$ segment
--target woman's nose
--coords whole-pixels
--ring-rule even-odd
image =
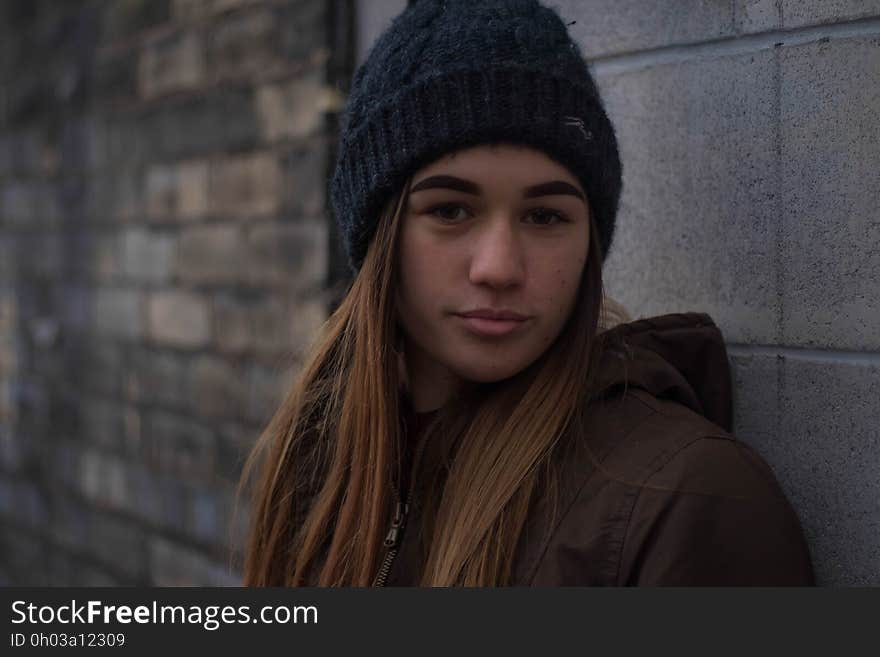
[[[503,288],[519,284],[523,281],[525,270],[524,253],[515,229],[511,227],[509,221],[508,220],[489,222],[485,229],[475,237],[471,250],[470,280],[472,284]]]

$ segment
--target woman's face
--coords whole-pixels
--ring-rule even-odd
[[[589,230],[587,197],[578,181],[567,169],[538,150],[507,144],[472,147],[446,156],[415,172],[401,231],[397,310],[404,337],[410,385],[442,387],[458,378],[479,382],[495,382],[512,376],[536,360],[559,335],[573,307],[588,250]],[[443,395],[430,407],[444,402]]]

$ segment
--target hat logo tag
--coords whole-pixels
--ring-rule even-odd
[[[575,127],[579,129],[583,135],[586,141],[590,141],[593,135],[591,131],[586,130],[583,120],[578,117],[574,116],[565,116],[562,118],[566,119],[565,125]]]

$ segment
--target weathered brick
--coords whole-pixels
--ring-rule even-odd
[[[186,348],[200,347],[210,342],[210,318],[208,305],[200,295],[181,291],[164,291],[150,294],[149,303],[149,323],[148,336],[156,343]]]
[[[167,512],[163,505],[162,491],[171,494],[177,490],[172,486],[163,486],[163,482],[154,465],[145,463],[145,458],[130,464],[128,472],[128,483],[132,494],[129,498],[129,504],[126,511],[146,524],[161,527],[171,527],[175,529],[181,529],[186,526],[181,517],[180,522],[174,523],[175,516],[174,512],[175,506],[171,506]],[[146,446],[144,450],[145,455],[149,453]]]
[[[263,0],[213,0],[213,10],[216,12],[223,12],[232,9],[234,9],[248,5],[255,4]]]
[[[62,127],[61,135],[58,144],[46,149],[44,153],[44,166],[47,172],[54,173],[63,162],[65,166],[76,166],[83,172],[94,173],[100,166],[105,165],[106,141],[107,134],[103,122],[103,118],[97,114],[74,114],[65,117]]]
[[[46,231],[41,234],[35,233],[28,239],[22,240],[28,249],[27,256],[20,261],[20,270],[43,279],[60,279],[64,261],[64,249],[65,245],[62,241],[63,235],[56,231]]]
[[[172,7],[172,14],[174,18],[183,21],[198,20],[208,16],[213,10],[213,0],[173,0]]]
[[[240,576],[229,571],[227,567],[218,565],[209,555],[161,537],[152,537],[149,542],[150,560],[150,574],[151,584],[156,586],[240,586]]]
[[[0,137],[0,177],[38,175],[46,172],[44,165],[44,153],[49,146],[45,127],[39,123],[19,127],[14,131]]]
[[[263,137],[270,141],[286,138],[301,138],[315,133],[322,127],[323,113],[328,108],[333,92],[323,82],[321,75],[314,73],[306,77],[282,83],[262,85],[257,91],[256,101]]]
[[[165,473],[143,463],[132,463],[128,471],[128,480],[132,493],[127,511],[144,523],[162,529],[171,530],[179,534],[187,534],[190,530],[187,503],[190,489],[185,485],[180,475],[173,473]]]
[[[24,225],[41,224],[57,224],[62,214],[58,201],[58,189],[49,182],[42,180],[10,180],[0,185],[0,215],[5,223]]]
[[[178,184],[175,167],[171,165],[156,165],[149,168],[146,173],[145,187],[146,191],[146,208],[148,216],[152,219],[163,219],[174,215],[176,210],[178,193]]]
[[[238,366],[227,360],[214,356],[198,356],[193,365],[191,387],[193,410],[200,414],[213,417],[236,417],[243,412],[247,393],[245,380]]]
[[[123,423],[122,440],[122,448],[125,454],[137,454],[141,452],[143,440],[141,413],[136,405],[126,404],[122,408],[122,419]]]
[[[223,531],[225,527],[225,520],[222,516],[223,506],[219,491],[213,487],[194,489],[189,501],[190,505],[189,509],[190,521],[193,536],[201,542],[218,544],[223,542]]]
[[[146,415],[145,421],[143,449],[148,462],[164,473],[180,477],[189,482],[208,480],[216,468],[216,443],[213,432],[201,423],[184,415],[163,411],[152,411]]]
[[[324,0],[302,0],[295,3],[280,3],[274,7],[276,15],[275,19],[279,32],[279,43],[282,55],[291,62],[306,62],[311,65],[320,66],[329,53],[326,45],[328,41],[327,28],[329,24],[327,19],[328,3]],[[371,3],[369,12],[361,12],[369,17],[389,10],[388,19],[403,9],[404,3],[400,3],[398,11],[394,9],[393,2]]]
[[[76,374],[77,385],[83,390],[96,392],[106,395],[115,395],[119,393],[121,375],[123,368],[123,350],[119,344],[105,340],[84,338],[75,344],[71,351],[70,362],[70,367]]]
[[[98,233],[90,233],[85,239],[85,259],[84,266],[85,270],[100,281],[109,282],[115,282],[122,274],[123,263],[121,259],[121,252],[118,233],[114,231]]]
[[[11,516],[13,512],[14,500],[12,481],[7,478],[0,478],[0,517],[7,517]]]
[[[47,562],[43,564],[43,575],[54,586],[70,586],[74,575],[73,573],[76,568],[74,564],[74,559],[68,554],[56,549],[51,551],[47,556]]]
[[[139,50],[135,49],[127,49],[122,51],[98,51],[91,67],[89,80],[93,96],[96,100],[108,102],[128,102],[137,97],[138,74],[137,76]]]
[[[13,236],[0,234],[0,281],[8,282],[12,280],[13,274],[17,269],[16,254],[18,241],[17,237]],[[0,331],[2,331],[2,308],[0,308]]]
[[[273,65],[279,63],[276,52],[275,25],[272,12],[267,9],[257,9],[249,12],[236,13],[220,18],[215,27],[209,42],[209,58],[213,78],[219,79],[264,73]]]
[[[142,97],[149,98],[166,93],[194,87],[202,83],[205,76],[204,46],[199,35],[194,33],[184,33],[174,35],[147,46],[141,52],[138,71],[139,90]]]
[[[245,268],[247,253],[240,226],[225,223],[189,228],[181,232],[176,255],[175,271],[181,282],[194,284],[211,283],[235,283],[245,278],[246,274]]]
[[[12,335],[17,324],[19,315],[18,309],[18,302],[11,288],[4,288],[0,287],[0,336],[8,338]],[[2,249],[0,249],[0,255],[2,255]]]
[[[213,333],[217,345],[221,350],[232,353],[245,351],[251,348],[253,340],[252,322],[249,311],[249,305],[227,295],[220,295],[213,301]]]
[[[216,162],[211,168],[209,204],[212,214],[228,216],[244,216],[248,217],[270,215],[279,209],[281,192],[281,182],[280,167],[276,156],[270,152],[257,152],[249,154],[230,157]]]
[[[17,421],[18,409],[13,407],[12,412],[0,422],[0,458],[8,472],[13,472],[27,465],[28,461],[33,460],[31,454],[36,448],[32,441],[22,432],[22,428]],[[15,387],[8,381],[3,384],[6,394],[14,394]]]
[[[146,202],[148,216],[153,220],[188,220],[200,218],[206,213],[208,206],[208,167],[206,161],[194,160],[170,165],[156,165],[149,168],[146,175]]]
[[[296,298],[251,289],[251,226],[260,222],[324,220],[324,180],[327,166],[321,116],[328,104],[321,73],[307,73],[298,83],[290,77],[322,69],[326,56],[326,0],[245,3],[204,0],[126,0],[120,3],[18,3],[31,21],[0,25],[0,61],[19,72],[0,110],[0,227],[0,275],[0,326],[0,470],[0,515],[10,521],[0,529],[0,583],[110,585],[150,582],[148,536],[157,533],[210,547],[210,554],[174,552],[170,558],[196,581],[237,583],[237,576],[222,572],[221,550],[230,533],[231,486],[236,483],[237,457],[217,455],[217,425],[238,426],[245,451],[260,429],[247,415],[262,418],[272,410],[275,379],[267,375],[259,393],[250,367],[257,358],[267,366],[280,360],[297,329],[290,307]],[[215,326],[231,329],[231,316],[240,318],[243,335],[213,335],[205,305],[220,292],[242,304],[235,316],[214,311]],[[81,75],[58,63],[80,61],[82,43],[100,46]],[[280,281],[296,269],[280,263],[256,265]],[[213,348],[237,358],[194,365]],[[162,303],[157,294],[192,293],[185,304]],[[247,512],[236,521],[235,545],[242,545]],[[254,218],[259,221],[234,227],[224,221]],[[287,248],[265,246],[266,251],[283,258]],[[163,411],[174,417],[163,421],[149,417]],[[248,84],[214,84],[234,77]],[[59,101],[70,109],[56,117]],[[10,472],[22,480],[10,486]]]
[[[0,185],[0,215],[5,223],[11,224],[16,223],[30,223],[34,221],[35,201],[35,193],[32,186],[26,182],[8,181]]]
[[[238,86],[229,87],[221,85],[198,94],[171,99],[144,115],[135,128],[141,135],[143,157],[151,161],[164,161],[202,157],[207,153],[226,151],[242,151],[256,148],[260,138],[251,88]]]
[[[126,469],[126,463],[120,458],[113,456],[107,458],[104,467],[106,480],[104,498],[107,504],[113,508],[121,508],[126,506],[129,495],[127,482]]]
[[[49,511],[47,503],[45,490],[37,482],[30,480],[17,480],[13,486],[13,517],[23,525],[38,530],[47,524],[49,517]]]
[[[186,403],[186,389],[189,358],[178,353],[151,349],[139,349],[133,353],[131,364],[123,374],[126,398],[132,401],[143,402],[171,407],[180,407]]]
[[[251,509],[246,495],[239,497],[236,495],[232,495],[228,498],[231,510],[228,516],[229,532],[229,541],[228,546],[232,552],[240,557],[244,550],[249,534],[251,515]]]
[[[249,86],[220,87],[224,90],[217,101],[222,108],[222,146],[229,152],[242,152],[251,151],[260,147],[262,142],[254,99],[253,89]]]
[[[255,364],[249,370],[248,376],[247,403],[247,418],[253,421],[265,425],[277,409],[283,397],[288,379],[283,370],[278,367],[272,367]]]
[[[308,218],[326,217],[326,160],[328,153],[326,144],[321,139],[309,139],[290,148],[281,159],[282,175],[283,179],[282,190],[282,219],[296,221]]]
[[[220,487],[218,498],[223,522],[221,539],[223,544],[234,551],[239,551],[244,544],[249,529],[248,524],[250,518],[249,511],[249,501],[246,494],[242,497],[238,497],[237,490],[238,480]]]
[[[310,221],[292,224],[279,224],[275,223],[256,226],[251,230],[249,237],[250,258],[249,263],[249,273],[251,282],[255,284],[273,285],[302,290],[316,290],[323,284],[327,271],[328,239],[326,222]]]
[[[143,311],[143,293],[132,289],[122,288],[99,287],[96,291],[93,309],[92,323],[94,330],[100,334],[112,337],[135,340],[142,337],[144,324],[142,315]]]
[[[130,496],[127,481],[125,461],[118,456],[93,448],[86,448],[80,453],[79,466],[79,487],[82,495],[97,505],[105,508],[122,509],[128,505]]]
[[[167,21],[169,17],[169,0],[126,0],[122,2],[110,3],[104,7],[103,13],[104,21],[104,38],[111,40],[129,37],[134,33],[149,28]]]
[[[123,429],[121,412],[118,402],[106,399],[85,397],[80,400],[79,405],[80,426],[79,437],[83,440],[109,450],[119,449]]]
[[[45,539],[37,534],[17,526],[4,523],[0,523],[0,554],[4,554],[3,563],[14,577],[13,584],[21,586],[47,586],[51,584],[42,577],[42,568],[46,560],[47,553]]]
[[[52,437],[52,441],[43,444],[43,448],[51,445],[54,450],[59,443],[74,438],[78,424],[78,404],[80,399],[79,390],[74,390],[71,386],[48,383],[49,395],[49,405],[46,417],[47,431]],[[62,368],[60,373],[51,380],[56,382],[63,381],[65,377],[70,377],[70,369]],[[41,457],[45,462],[51,460],[51,455],[44,450]]]
[[[299,301],[293,306],[290,315],[289,348],[293,354],[301,356],[311,348],[327,318],[327,311],[322,299]]]
[[[108,167],[121,170],[141,167],[146,163],[152,142],[152,135],[146,129],[149,117],[154,116],[155,112],[140,113],[124,112],[106,114],[103,125],[105,157]]]
[[[91,564],[78,563],[74,558],[70,573],[72,578],[67,586],[98,587],[117,587],[126,584],[131,584],[131,581],[120,580],[118,576],[107,572]]]
[[[31,372],[42,381],[61,381],[67,372],[60,355],[59,345],[60,331],[60,326],[56,318],[44,316],[35,318],[30,322],[29,329],[32,346],[30,365]]]
[[[235,420],[221,423],[217,436],[218,477],[229,482],[237,482],[239,478],[243,465],[259,434],[259,430]],[[266,415],[261,413],[261,419]]]
[[[90,512],[82,501],[65,490],[57,492],[52,498],[51,507],[51,521],[49,525],[50,534],[54,541],[67,548],[81,553],[87,546],[88,540]]]
[[[144,201],[143,196],[144,190],[139,172],[127,168],[123,168],[113,174],[114,192],[110,204],[111,212],[110,219],[114,222],[123,222],[141,219],[144,211]]]
[[[57,497],[62,496],[67,497],[67,489],[76,490],[79,486],[79,459],[80,451],[86,446],[72,435],[70,438],[60,438],[55,441],[47,461],[51,469],[54,483],[52,490],[53,499],[52,503],[53,509],[56,505]],[[59,491],[64,491],[63,495],[59,495]]]
[[[202,217],[207,211],[208,205],[208,167],[206,161],[188,161],[180,163],[177,167],[177,179],[178,183],[176,205],[176,212],[182,219],[194,219]]]
[[[117,170],[113,171],[112,175],[101,175],[90,177],[85,190],[84,214],[88,221],[98,223],[122,223],[141,219],[144,207],[143,192],[147,185],[142,185],[142,177],[126,162]]]
[[[88,331],[91,289],[81,276],[68,269],[69,278],[56,286],[55,305],[62,330],[69,334],[74,333],[80,335]]]
[[[290,348],[290,334],[289,311],[288,306],[277,299],[269,299],[257,305],[252,309],[251,316],[253,331],[253,346],[256,351],[270,354],[284,351]]]
[[[176,245],[173,236],[138,228],[133,228],[125,231],[121,238],[122,259],[124,270],[124,274],[135,282],[158,284],[166,282],[170,279],[174,260],[174,250]]]
[[[0,134],[0,179],[10,176],[13,171],[13,146],[15,138],[15,133],[10,134]]]
[[[147,535],[138,522],[127,519],[123,519],[101,513],[95,513],[90,522],[89,548],[99,559],[111,565],[113,570],[120,572],[131,580],[140,580],[146,576],[147,562]]]
[[[0,425],[7,428],[4,430],[0,430],[0,439],[4,442],[0,446],[1,460],[11,469],[17,467],[16,452],[11,451],[12,431],[18,412],[17,403],[14,391],[15,389],[12,381],[8,379],[0,379]],[[9,369],[4,371],[8,373]]]
[[[0,332],[0,377],[7,377],[13,375],[18,370],[19,360],[19,351],[15,342],[5,335]]]

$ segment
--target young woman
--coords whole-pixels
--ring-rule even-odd
[[[602,292],[602,265],[611,245],[622,182],[615,135],[579,50],[556,13],[532,0],[417,0],[382,35],[355,76],[330,191],[355,276],[347,295],[326,324],[298,379],[251,454],[242,483],[253,483],[252,523],[243,575],[247,585],[624,585],[813,584],[813,573],[801,526],[766,462],[732,435],[730,374],[722,334],[705,313],[672,314],[634,320]]]

